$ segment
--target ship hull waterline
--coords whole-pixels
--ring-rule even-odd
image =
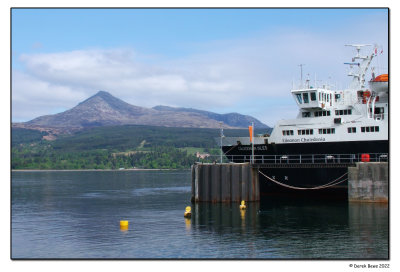
[[[335,154],[335,156],[342,154],[352,154],[357,155],[364,154],[385,153],[389,153],[389,143],[386,139],[381,141],[358,141],[313,143],[269,144],[254,145],[255,164],[258,165],[260,184],[260,194],[262,197],[271,196],[286,196],[305,197],[322,198],[347,199],[347,190],[348,183],[347,178],[348,166],[343,164],[332,167],[332,165],[316,164],[302,164],[297,161],[290,168],[290,159],[294,156],[305,156],[308,154],[325,154]],[[252,145],[237,145],[235,146],[223,146],[223,152],[231,162],[238,163],[250,161],[252,153]],[[278,161],[275,160],[271,167],[266,166],[265,162],[261,162],[261,156],[276,156]],[[285,156],[284,160],[280,159]]]

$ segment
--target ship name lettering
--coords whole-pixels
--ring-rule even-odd
[[[243,151],[251,151],[252,149],[252,147],[250,146],[240,146],[239,145],[238,150]],[[256,150],[267,150],[267,146],[258,146],[253,148]]]
[[[285,143],[294,142],[300,142],[300,139],[289,139],[283,138],[283,142]]]
[[[325,141],[325,138],[321,137],[317,138],[319,137],[315,137],[313,138],[301,138],[301,142],[320,142]]]

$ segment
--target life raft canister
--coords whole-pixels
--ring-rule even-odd
[[[370,160],[370,155],[368,154],[361,154],[361,161],[364,162],[369,162]]]

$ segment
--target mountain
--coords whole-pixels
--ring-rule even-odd
[[[152,108],[153,109],[160,111],[182,112],[193,113],[199,114],[205,117],[221,122],[230,126],[234,127],[247,128],[253,121],[255,128],[269,128],[268,126],[260,122],[260,121],[253,117],[246,115],[235,113],[220,114],[212,112],[189,108],[185,108],[181,107],[178,108],[166,106],[157,106]]]
[[[147,108],[135,106],[127,103],[119,99],[104,91],[99,91],[98,93],[82,102],[76,106],[64,112],[52,115],[45,115],[24,123],[19,123],[13,124],[13,127],[18,127],[36,129],[54,134],[66,133],[92,127],[123,125],[142,125],[172,127],[214,128],[219,128],[222,121],[224,128],[241,128],[246,127],[253,121],[258,128],[264,127],[269,128],[253,117],[241,115],[236,113],[224,114],[218,114],[210,112],[191,109],[160,106],[152,108]]]

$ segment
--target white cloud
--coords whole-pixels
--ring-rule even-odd
[[[26,121],[38,116],[57,113],[61,110],[65,110],[75,105],[80,101],[87,98],[84,92],[79,88],[72,88],[67,85],[61,85],[40,79],[18,71],[13,71],[12,82],[12,115],[13,121]]]
[[[304,63],[304,78],[309,72],[312,82],[316,71],[318,78],[326,81],[329,76],[343,83],[346,78],[343,63],[348,60],[352,53],[349,49],[343,48],[345,43],[362,40],[369,42],[376,37],[387,48],[387,37],[380,24],[374,29],[359,31],[356,26],[344,30],[340,29],[335,33],[317,34],[297,29],[278,29],[273,33],[265,34],[245,40],[219,41],[204,46],[207,50],[202,53],[173,59],[142,55],[129,48],[104,50],[100,49],[81,50],[46,54],[22,54],[19,59],[24,71],[13,70],[13,88],[12,93],[13,121],[26,121],[41,115],[54,113],[58,110],[70,108],[100,90],[108,91],[115,96],[134,105],[148,107],[163,105],[190,107],[207,110],[212,109],[221,113],[233,111],[245,114],[255,113],[255,117],[272,126],[276,120],[295,117],[296,107],[290,95],[293,79],[299,79],[300,75],[298,64]],[[288,109],[281,113],[276,112],[280,109],[272,101],[281,102],[281,98],[288,102],[283,106]],[[255,103],[241,103],[253,98]],[[375,37],[370,37],[370,33],[378,33]],[[270,113],[272,107],[277,109]],[[270,101],[265,104],[260,101]]]

